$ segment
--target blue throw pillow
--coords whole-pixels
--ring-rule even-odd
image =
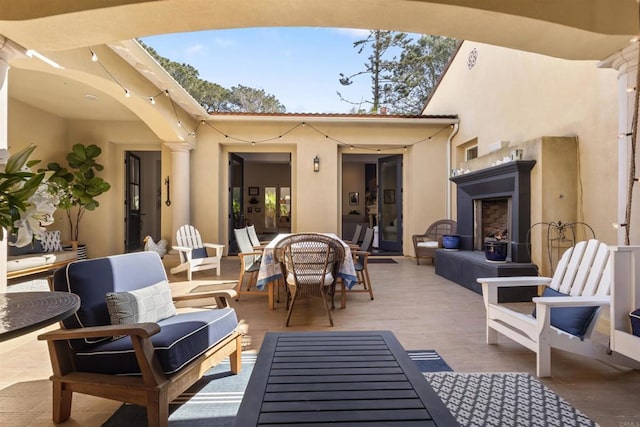
[[[202,248],[197,248],[192,250],[192,259],[207,258],[208,256],[207,252],[205,247],[200,247]]]
[[[578,337],[582,340],[598,308],[597,306],[589,306],[587,307],[557,307],[551,308],[551,325],[570,334]],[[546,287],[541,297],[567,297],[568,295],[557,291],[551,288]],[[532,316],[536,317],[535,307]]]

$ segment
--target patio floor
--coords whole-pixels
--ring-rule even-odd
[[[502,336],[495,347],[484,343],[484,309],[481,296],[436,275],[432,265],[416,265],[415,259],[396,257],[397,264],[369,264],[375,299],[370,301],[367,293],[348,294],[346,310],[337,309],[332,313],[335,325],[331,330],[392,330],[405,349],[435,349],[456,372],[518,372],[535,373],[535,354]],[[543,383],[603,427],[640,426],[640,372],[615,367],[560,351],[554,351],[552,357],[552,378],[542,379]],[[47,378],[50,374],[49,358],[45,343],[36,340],[39,331],[0,344],[0,425],[25,426],[53,426],[51,419],[51,386]],[[252,350],[259,350],[265,331],[320,331],[329,329],[324,309],[316,298],[296,305],[289,329],[283,326],[286,313],[283,300],[273,311],[267,309],[267,296],[244,294],[239,302],[231,301],[239,316],[248,323]],[[100,426],[121,404],[117,402],[75,394],[71,418],[64,426]],[[213,280],[236,280],[240,266],[237,257],[227,257],[223,259],[222,277],[206,271],[194,273],[194,282],[184,282],[186,275],[168,275],[176,292],[185,292],[192,288],[206,285]],[[19,286],[36,288],[45,282],[41,279]],[[177,260],[168,254],[164,261],[167,267],[177,264]]]

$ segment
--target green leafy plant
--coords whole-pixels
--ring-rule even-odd
[[[93,211],[100,205],[96,197],[106,192],[111,188],[110,184],[96,174],[105,168],[95,160],[102,152],[98,146],[94,145],[75,144],[66,157],[68,168],[56,163],[49,163],[46,170],[53,172],[50,180],[57,189],[59,196],[59,202],[58,207],[66,211],[67,218],[72,240],[79,241],[79,224],[86,211]]]
[[[46,230],[42,227],[53,222],[53,213],[58,202],[57,196],[50,189],[50,184],[47,180],[47,173],[40,171],[35,174],[30,168],[40,162],[37,160],[28,160],[37,146],[32,145],[11,156],[7,149],[0,149],[0,226],[17,235],[17,239],[13,245],[18,246],[25,246],[33,241],[33,236],[40,237]]]

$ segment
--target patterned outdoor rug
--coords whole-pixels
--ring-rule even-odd
[[[250,376],[256,360],[257,354],[243,351],[241,372],[237,375],[231,375],[229,362],[228,358],[220,364],[208,371],[203,378],[177,399],[170,404],[169,427],[232,426]],[[146,410],[136,405],[125,404],[118,409],[102,427],[147,427]],[[409,356],[416,361],[421,372],[434,372],[451,369],[434,350],[420,350],[418,351],[408,351]]]
[[[443,359],[434,350],[410,350],[408,354],[462,426],[514,426],[519,427],[540,426],[596,426],[591,420],[528,374],[518,373],[483,373],[477,374],[455,373]],[[228,359],[210,370],[193,386],[170,405],[169,427],[232,426],[256,359],[256,353],[243,352],[242,371],[237,375],[231,375]],[[147,427],[145,408],[134,405],[124,404],[102,427]]]
[[[590,419],[531,376],[523,373],[464,373],[439,372],[423,374],[462,426],[523,426],[597,426]]]

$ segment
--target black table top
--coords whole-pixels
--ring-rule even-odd
[[[77,295],[66,292],[13,292],[0,294],[0,341],[4,341],[36,330],[66,318],[76,312],[80,306],[80,299]]]
[[[330,425],[403,426],[458,426],[456,421],[395,337],[390,331],[366,331],[340,332],[273,333],[266,334],[234,424],[239,427],[267,425],[305,425],[312,422],[314,426]]]

